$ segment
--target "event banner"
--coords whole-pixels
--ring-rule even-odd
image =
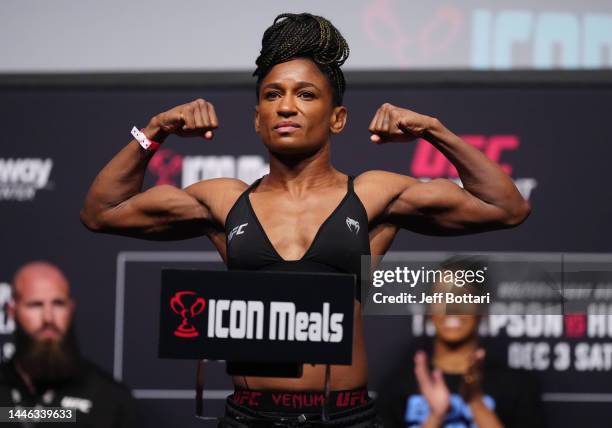
[[[131,387],[143,404],[149,426],[196,426],[192,406],[195,365],[187,361],[158,358],[161,268],[226,270],[222,259],[205,237],[175,242],[154,242],[91,233],[78,221],[86,192],[99,170],[131,140],[131,127],[143,128],[155,114],[201,97],[214,104],[220,124],[213,139],[169,137],[148,165],[144,186],[171,185],[182,188],[200,180],[218,177],[235,177],[249,184],[269,171],[267,152],[253,128],[254,88],[202,88],[104,88],[2,88],[0,110],[5,127],[0,144],[0,241],[3,247],[0,269],[0,339],[3,359],[13,354],[15,325],[8,314],[13,272],[26,261],[45,258],[59,265],[69,278],[77,305],[75,327],[82,353]],[[563,311],[551,314],[505,311],[482,321],[481,331],[488,358],[495,358],[510,367],[529,371],[538,378],[550,426],[600,427],[587,421],[607,420],[611,401],[609,379],[612,369],[612,330],[606,286],[588,287],[593,294],[582,296],[567,284],[595,281],[579,273],[598,264],[603,284],[610,266],[612,201],[609,197],[611,147],[608,112],[612,111],[612,87],[565,85],[543,87],[466,84],[459,86],[420,87],[413,85],[352,87],[349,80],[345,101],[348,112],[347,128],[331,140],[332,163],[340,172],[357,176],[366,170],[386,170],[423,180],[448,179],[462,185],[455,167],[427,141],[421,139],[411,143],[375,145],[369,141],[368,125],[377,109],[385,102],[432,116],[498,164],[508,173],[533,210],[528,219],[516,228],[467,236],[441,237],[400,230],[379,269],[413,263],[418,270],[463,252],[474,254],[521,253],[531,262],[550,257],[556,265],[565,254],[564,273]],[[430,337],[434,330],[425,312],[410,316],[374,315],[363,317],[370,387],[374,391],[393,363],[407,362],[415,356],[404,351],[420,336]],[[222,414],[222,401],[233,387],[223,364],[212,362],[207,365],[206,407],[211,414]],[[543,288],[515,271],[513,281],[525,288],[548,291],[561,278],[546,279]],[[522,303],[509,283],[502,288],[509,303]],[[587,268],[568,270],[569,254],[576,263],[589,263]],[[168,306],[174,330],[181,324],[181,317]],[[389,296],[396,285],[376,288]]]
[[[299,13],[305,11],[326,17],[340,30],[350,46],[350,56],[344,67],[354,70],[430,70],[467,69],[490,70],[527,69],[609,69],[612,65],[612,3],[600,0],[564,1],[560,0],[498,0],[493,2],[485,0],[431,0],[424,2],[393,0],[311,0],[301,3],[289,3],[273,0],[246,5],[242,0],[224,0],[223,4],[208,0],[187,0],[184,4],[189,13],[178,19],[168,19],[163,7],[152,8],[145,0],[133,0],[130,5],[56,0],[52,6],[32,13],[27,2],[12,1],[3,11],[6,25],[0,27],[0,37],[20,41],[0,46],[0,72],[97,72],[102,70],[125,71],[150,71],[199,70],[204,71],[237,70],[252,72],[263,32],[280,12]],[[163,21],[165,31],[137,34],[130,25],[134,10],[147,10],[147,20]],[[104,31],[91,31],[92,21],[101,28],[112,28],[114,37],[110,41]],[[83,51],[104,53],[104,55],[74,55]],[[28,33],[33,26],[37,28],[38,39]],[[49,55],[48,46],[53,46],[56,55]],[[244,18],[236,18],[237,9],[244,13]],[[117,25],[117,16],[123,17],[122,25]],[[189,37],[180,36],[188,27]],[[160,50],[167,52],[160,61]]]

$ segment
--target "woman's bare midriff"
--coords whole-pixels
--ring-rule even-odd
[[[355,302],[354,309],[352,365],[331,365],[330,390],[348,390],[358,388],[367,385],[367,363],[360,308],[360,304]],[[299,378],[286,378],[239,376],[233,376],[233,385],[254,390],[274,390],[297,391],[324,391],[325,365],[303,364],[303,375]]]

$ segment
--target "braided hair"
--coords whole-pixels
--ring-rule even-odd
[[[349,48],[347,42],[338,30],[325,18],[307,13],[295,14],[285,13],[277,16],[271,26],[264,32],[260,54],[256,61],[257,67],[253,74],[257,79],[256,93],[258,98],[261,82],[269,72],[274,65],[296,58],[304,57],[312,59],[319,69],[328,79],[332,87],[334,104],[338,106],[342,104],[342,99],[346,84],[340,66],[347,60],[349,53]]]

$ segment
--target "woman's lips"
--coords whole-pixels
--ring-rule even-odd
[[[286,121],[288,122],[282,122],[275,126],[274,130],[280,134],[289,134],[299,129],[300,125],[296,124],[298,123]]]
[[[299,128],[299,126],[296,126],[289,125],[285,126],[280,126],[276,128],[275,127],[275,131],[281,134],[287,133],[291,133],[297,131]]]

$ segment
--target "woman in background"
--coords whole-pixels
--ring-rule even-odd
[[[378,390],[378,405],[385,427],[419,428],[540,428],[544,426],[539,384],[528,372],[509,369],[487,357],[478,337],[479,324],[487,309],[486,305],[473,303],[448,305],[436,303],[428,306],[429,317],[435,328],[435,335],[432,339],[422,338],[416,339],[399,368],[388,373]],[[482,296],[485,289],[481,284],[469,283],[460,287],[442,283],[433,285],[432,293],[441,291]],[[443,272],[452,271],[477,271],[485,265],[473,260],[454,259],[443,263],[440,268]]]

